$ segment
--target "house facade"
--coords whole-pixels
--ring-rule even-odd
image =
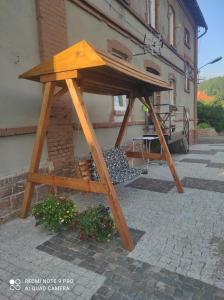
[[[0,88],[1,92],[0,103],[0,223],[18,213],[23,198],[25,178],[31,156],[38,118],[42,88],[40,84],[24,80],[18,79],[19,75],[37,64],[69,46],[83,39],[94,45],[149,72],[160,76],[164,80],[170,83],[173,90],[169,92],[155,93],[153,97],[154,104],[168,104],[184,106],[188,112],[190,123],[190,139],[193,144],[197,138],[195,128],[197,120],[196,100],[197,86],[197,51],[198,28],[201,27],[207,30],[207,26],[196,0],[28,0],[12,1],[2,0],[0,4],[0,35],[1,39],[0,52],[0,69],[1,75]],[[65,97],[53,106],[41,163],[43,168],[47,168],[48,162],[53,162],[54,170],[64,173],[69,173],[74,165],[74,158],[85,156],[88,152],[76,115],[73,110],[69,99]],[[84,94],[85,102],[98,138],[102,148],[109,148],[113,146],[122,120],[127,103],[126,96],[104,96]],[[128,142],[132,137],[142,135],[145,124],[145,113],[141,104],[136,103],[129,123],[124,142]],[[35,190],[35,200],[39,199],[47,190],[45,186],[37,186]]]

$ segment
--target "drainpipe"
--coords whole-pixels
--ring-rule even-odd
[[[206,25],[204,32],[198,36],[195,33],[195,46],[194,50],[195,60],[195,71],[194,78],[195,76],[194,91],[195,95],[194,96],[194,143],[198,142],[197,141],[196,126],[197,128],[197,99],[198,81],[198,77],[197,79],[198,73],[198,53],[198,40],[204,36],[207,32],[208,31],[208,27]]]
[[[208,31],[208,27],[205,27],[205,31],[200,35],[196,38],[199,39],[204,36],[207,32]]]

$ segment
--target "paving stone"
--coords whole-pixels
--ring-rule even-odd
[[[209,164],[210,162],[210,160],[198,159],[185,158],[185,159],[180,160],[180,162],[190,163],[205,164]]]
[[[223,169],[224,167],[224,163],[221,163],[209,162],[206,167],[213,168],[219,168]]]
[[[83,279],[79,278],[76,282],[76,285],[73,291],[75,295],[88,299],[92,296],[91,300],[98,299],[124,300],[165,299],[169,300],[190,299],[201,299],[199,300],[213,299],[215,296],[222,295],[220,289],[195,279],[168,271],[167,269],[154,267],[147,263],[128,257],[128,251],[125,250],[121,251],[119,235],[115,235],[114,239],[105,245],[90,241],[83,244],[78,243],[75,239],[75,233],[72,241],[69,245],[70,250],[76,249],[77,252],[83,252],[84,259],[80,265],[89,270],[102,274],[107,278],[104,282],[100,281],[97,292],[93,295],[89,292],[86,292],[86,288],[81,284]],[[64,250],[63,247],[58,247],[56,238],[51,238],[48,243],[42,244],[42,247],[37,248],[44,252],[51,242],[51,249]],[[144,232],[134,229],[130,229],[136,244],[139,240],[143,236]],[[66,242],[66,237],[70,238],[70,233],[65,232],[61,237],[63,241],[63,246]],[[55,252],[51,255],[62,257],[60,252]],[[77,263],[74,259],[71,263],[75,265]],[[93,247],[95,251],[87,251]],[[100,259],[96,263],[97,254]],[[90,284],[86,287],[89,288]]]
[[[189,152],[189,154],[198,154],[202,155],[200,154],[205,155],[213,155],[217,153],[217,150],[213,149],[207,150],[192,150],[192,148]]]
[[[164,180],[155,179],[140,177],[127,185],[125,186],[137,189],[147,190],[150,191],[162,193],[167,193],[175,186],[173,182]]]
[[[195,189],[205,190],[210,191],[222,193],[224,193],[224,184],[222,181],[214,180],[208,180],[200,178],[186,177],[181,180],[181,181],[184,187]]]

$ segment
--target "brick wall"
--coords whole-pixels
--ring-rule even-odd
[[[48,152],[48,160],[53,162],[56,174],[58,174],[66,176],[73,175],[75,171],[74,164],[73,138],[72,113],[71,100],[66,96],[54,103],[50,117],[47,134]],[[64,0],[36,0],[36,11],[38,28],[39,42],[39,48],[41,61],[47,59],[56,53],[61,51],[68,46],[67,39],[65,8]],[[20,174],[16,174],[0,179],[0,223],[3,223],[19,214],[21,205],[24,195],[24,190],[27,173],[22,173]],[[42,185],[36,185],[34,191],[32,205],[37,201],[41,200],[49,191],[49,187]]]
[[[56,174],[63,172],[64,173],[73,163],[74,159],[73,142],[72,113],[72,108],[70,99],[65,96],[56,102],[53,106],[48,127],[47,139],[48,145],[48,159],[53,162]],[[41,60],[44,60],[68,47],[67,38],[65,6],[64,0],[54,0],[52,6],[52,0],[36,0],[38,29],[39,33],[39,44]]]
[[[5,222],[9,220],[14,217],[18,216],[20,211],[21,206],[24,195],[25,180],[28,173],[22,173],[16,174],[0,179],[0,224]],[[49,187],[43,185],[35,186],[33,198],[33,203],[37,202],[43,198],[49,190]]]

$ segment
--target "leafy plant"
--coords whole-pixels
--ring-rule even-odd
[[[198,102],[198,116],[199,124],[202,123],[207,123],[211,125],[211,127],[214,127],[217,132],[224,130],[224,108],[222,104],[220,103],[215,103],[215,102],[211,104],[206,104]]]
[[[78,214],[75,220],[74,226],[75,228],[78,232],[80,240],[93,239],[97,240],[98,242],[102,242],[106,240],[110,240],[115,230],[115,225],[113,220],[109,212],[109,208],[102,205],[98,205],[97,207],[93,208],[89,208],[81,213]]]
[[[210,124],[203,122],[204,123],[199,123],[197,127],[199,129],[204,129],[211,128]]]
[[[74,203],[70,200],[52,195],[49,195],[45,200],[44,202],[39,203],[35,205],[32,211],[32,213],[37,221],[37,225],[41,224],[46,228],[47,228],[51,231],[55,232],[61,229],[65,229],[71,224],[75,217],[77,212],[76,211],[76,207]]]

